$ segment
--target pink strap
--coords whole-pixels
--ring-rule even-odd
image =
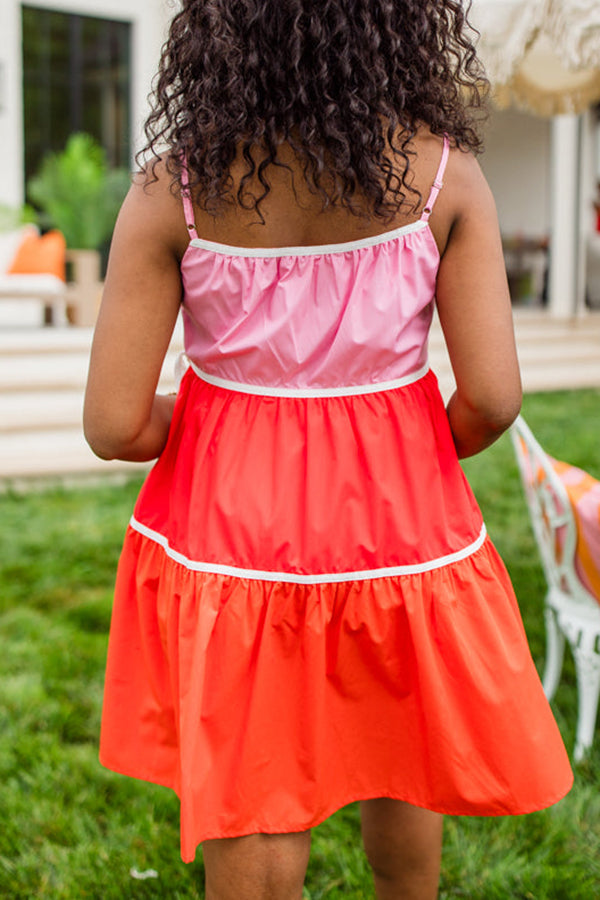
[[[184,153],[182,155],[181,183],[184,214],[188,230],[192,239],[198,239],[195,223],[193,205],[189,188],[189,178],[187,164],[187,160]]]
[[[421,220],[427,222],[430,216],[440,191],[443,186],[443,179],[449,155],[450,145],[448,135],[445,133],[443,141],[443,148],[441,160],[429,197],[422,213]]]

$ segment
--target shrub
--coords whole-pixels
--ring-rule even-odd
[[[130,184],[129,173],[123,169],[109,169],[104,149],[90,135],[83,133],[73,133],[61,153],[47,155],[43,161],[39,171],[28,183],[28,193],[31,200],[41,209],[40,224],[44,227],[56,228],[63,233],[68,247],[72,249],[100,249],[111,236],[119,208]]]

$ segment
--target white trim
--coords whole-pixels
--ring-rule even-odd
[[[312,245],[281,247],[263,247],[251,248],[219,243],[199,238],[191,239],[189,246],[206,249],[215,253],[235,257],[258,257],[311,256],[349,252],[389,242],[403,235],[418,231],[429,226],[426,220],[420,219],[414,222],[390,231],[353,241],[322,245]]]
[[[166,537],[139,522],[132,516],[130,522],[131,528],[161,546],[169,558],[192,571],[202,572],[262,581],[292,583],[311,585],[355,581],[361,581],[389,577],[418,574],[440,568],[467,558],[481,548],[486,538],[486,528],[483,524],[478,538],[471,544],[459,551],[422,563],[366,570],[304,575],[288,572],[264,571],[192,560],[171,548]]]
[[[406,376],[388,381],[369,384],[333,387],[329,388],[291,388],[257,385],[239,382],[208,374],[202,370],[190,360],[190,366],[200,379],[217,387],[242,393],[261,396],[303,398],[336,397],[370,394],[386,391],[412,384],[425,376],[429,370],[428,362],[418,370]]]

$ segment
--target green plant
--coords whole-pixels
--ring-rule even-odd
[[[109,169],[104,150],[89,134],[75,133],[70,136],[64,150],[60,153],[47,155],[43,161],[39,171],[28,183],[28,196],[41,209],[40,222],[43,226],[57,228],[62,232],[70,249],[100,249],[112,233],[119,207],[130,184],[129,174],[123,169]]]

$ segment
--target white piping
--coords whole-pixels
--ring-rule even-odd
[[[353,241],[322,245],[312,245],[281,247],[261,247],[251,248],[219,243],[199,238],[195,238],[190,241],[190,246],[207,249],[218,254],[235,257],[259,257],[310,256],[348,252],[385,243],[403,235],[429,227],[426,220],[420,219],[414,222],[390,231]]]
[[[348,572],[303,575],[295,573],[246,569],[233,566],[195,561],[172,549],[166,537],[139,522],[132,516],[130,526],[136,531],[162,547],[168,557],[191,571],[217,574],[254,580],[312,585],[353,581],[362,581],[387,577],[418,574],[437,569],[464,559],[476,552],[484,543],[486,536],[485,524],[483,524],[478,538],[471,544],[459,551],[422,563]]]
[[[247,394],[274,397],[311,398],[326,397],[338,397],[369,394],[391,390],[411,384],[421,379],[429,370],[428,362],[418,370],[404,377],[388,381],[368,384],[327,388],[291,388],[257,385],[239,382],[208,374],[202,370],[190,360],[190,366],[200,379],[218,387]]]

